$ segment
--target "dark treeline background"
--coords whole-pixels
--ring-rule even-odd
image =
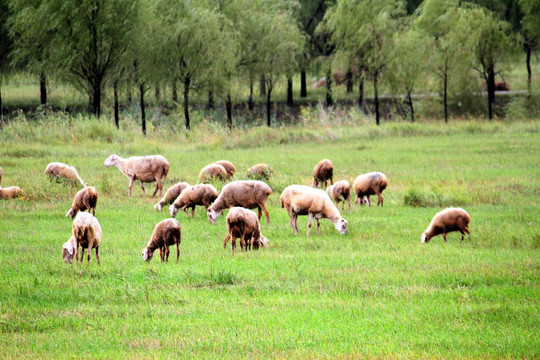
[[[190,128],[190,107],[205,98],[210,109],[219,102],[225,105],[228,128],[233,127],[232,110],[235,102],[245,102],[251,111],[254,106],[254,92],[265,99],[267,125],[271,126],[271,107],[277,84],[286,84],[286,104],[293,105],[293,77],[300,78],[300,97],[308,96],[310,75],[322,73],[326,75],[319,85],[325,88],[325,105],[330,106],[334,103],[333,86],[344,83],[348,93],[356,93],[356,102],[362,110],[366,110],[364,86],[370,84],[375,122],[380,123],[380,87],[382,83],[395,94],[404,95],[408,118],[415,121],[414,94],[433,88],[442,97],[441,117],[449,121],[448,97],[478,91],[478,81],[485,82],[487,116],[492,119],[495,96],[499,74],[514,65],[527,68],[528,93],[532,94],[531,58],[538,51],[540,40],[540,0],[481,0],[469,1],[447,0],[300,0],[82,0],[77,2],[62,0],[0,0],[0,85],[13,74],[27,72],[39,79],[41,105],[47,105],[47,87],[50,80],[71,85],[88,96],[88,112],[100,117],[104,94],[113,94],[115,121],[118,127],[119,92],[125,94],[128,101],[140,103],[143,133],[146,129],[145,98],[151,88],[157,100],[166,98],[183,107],[186,130]],[[522,64],[517,62],[524,52],[526,61]],[[0,109],[4,110],[0,91]]]

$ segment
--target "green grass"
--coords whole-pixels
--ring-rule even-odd
[[[325,358],[540,358],[540,239],[538,122],[505,122],[461,121],[449,125],[393,123],[378,127],[360,121],[306,120],[303,127],[252,128],[227,134],[204,119],[196,123],[191,133],[151,125],[146,139],[138,135],[137,124],[125,120],[119,132],[107,122],[56,115],[30,122],[12,121],[0,129],[0,164],[4,171],[2,186],[18,185],[25,190],[25,198],[0,202],[0,358]],[[172,164],[166,187],[181,179],[194,184],[200,168],[213,161],[226,158],[237,166],[237,179],[243,179],[248,166],[264,161],[274,168],[268,207],[272,223],[261,222],[262,233],[270,239],[270,249],[233,255],[222,247],[227,228],[223,217],[212,227],[200,207],[192,220],[182,213],[176,215],[182,226],[181,263],[142,262],[141,253],[156,223],[169,216],[165,209],[161,214],[152,209],[158,199],[143,195],[136,185],[131,198],[126,198],[127,180],[116,168],[104,168],[103,161],[113,152],[123,156],[161,153]],[[354,180],[357,174],[375,170],[384,172],[390,180],[383,207],[352,207],[341,212],[349,222],[350,232],[341,237],[328,220],[321,220],[321,236],[306,237],[307,217],[299,217],[300,236],[294,236],[287,213],[279,207],[279,193],[290,183],[308,184],[314,164],[324,156],[333,160],[336,179]],[[83,179],[98,188],[99,196],[96,215],[104,231],[100,265],[65,265],[61,258],[61,246],[70,236],[71,220],[64,217],[78,188],[64,183],[50,183],[43,172],[49,161],[62,161],[76,166]],[[451,233],[447,244],[439,236],[426,245],[420,243],[420,236],[438,210],[456,202],[471,214],[471,238],[460,243],[459,234]],[[418,203],[410,203],[413,194]]]

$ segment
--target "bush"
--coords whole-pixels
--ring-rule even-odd
[[[457,190],[452,191],[448,190],[443,190],[437,187],[433,187],[429,189],[423,189],[411,188],[407,189],[404,195],[404,205],[414,207],[439,207],[462,206],[469,203],[469,195],[461,193]]]

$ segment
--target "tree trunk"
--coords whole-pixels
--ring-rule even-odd
[[[492,110],[494,99],[495,101],[495,75],[494,70],[491,66],[491,68],[488,68],[487,84],[488,96],[488,119],[492,121],[493,115],[493,110]]]
[[[531,66],[530,61],[531,63],[531,53],[532,51],[530,46],[527,42],[525,45],[526,51],[526,61],[527,73],[527,77],[528,91],[529,95],[532,95],[532,91],[531,76],[532,78]]]
[[[41,71],[39,79],[40,83],[40,102],[41,106],[45,106],[47,103],[47,94],[46,77],[44,73],[42,72]]]
[[[1,90],[2,86],[2,82],[0,79],[0,122],[4,123],[3,108],[2,97]]]
[[[156,105],[159,105],[161,96],[160,89],[159,85],[156,85],[155,88],[155,97]]]
[[[144,94],[145,90],[144,89],[144,83],[141,82],[139,89],[140,91],[140,107],[141,111],[142,127],[142,132],[145,137],[146,135],[146,118],[145,111]]]
[[[130,105],[133,103],[132,94],[132,86],[131,88],[132,83],[131,80],[129,80],[127,81],[126,90],[127,96],[127,100]]]
[[[333,105],[332,92],[332,77],[331,68],[330,66],[327,72],[326,83],[326,107],[330,107]]]
[[[300,87],[301,85],[300,93],[300,97],[304,98],[307,97],[307,85],[306,72],[305,70],[301,70]]]
[[[360,76],[359,81],[359,92],[358,105],[362,111],[362,112],[366,113],[365,105],[364,92],[364,77],[362,76]]]
[[[92,108],[92,113],[98,118],[100,117],[101,113],[101,81],[96,79],[96,83],[93,84],[93,88],[92,103],[93,101]]]
[[[267,101],[266,100],[267,115],[267,126],[270,127],[271,125],[271,94],[272,90],[270,87],[267,92],[267,97],[266,95]]]
[[[119,128],[119,110],[118,91],[118,80],[114,80],[113,85],[114,106],[114,119],[116,127]]]
[[[208,96],[208,109],[214,109],[214,99],[213,92],[210,90],[209,89]]]
[[[250,88],[249,86],[250,92],[248,100],[248,107],[251,112],[254,108],[253,97],[253,82],[254,81],[250,80]]]
[[[413,122],[415,122],[415,117],[413,103],[412,99],[411,92],[409,92],[407,93],[409,108],[410,106],[411,120]]]
[[[287,80],[287,105],[289,106],[293,106],[293,82],[292,77],[288,77]]]
[[[261,75],[260,80],[260,95],[261,97],[266,96],[266,83],[264,75]]]
[[[189,95],[190,77],[185,78],[184,87],[184,113],[186,130],[190,131],[190,127],[189,106]]]
[[[229,132],[232,131],[232,104],[230,92],[227,96],[226,104],[227,122],[227,126],[229,130]]]
[[[348,93],[352,93],[353,91],[353,77],[352,70],[349,68],[346,74],[346,92]]]
[[[444,109],[444,113],[445,123],[448,123],[448,115],[447,96],[447,84],[448,80],[447,78],[448,76],[446,71],[445,71],[443,79],[443,95]]]
[[[377,84],[378,80],[378,71],[376,71],[374,75],[373,83],[374,85],[374,95],[375,109],[376,121],[376,125],[380,125],[379,103],[378,96],[378,88]]]
[[[173,80],[172,83],[172,99],[174,103],[176,103],[178,102],[177,87],[177,80]]]

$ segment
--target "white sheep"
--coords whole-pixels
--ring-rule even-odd
[[[268,196],[273,193],[271,189],[265,182],[254,180],[237,180],[239,181],[234,181],[224,186],[219,196],[211,206],[207,210],[207,215],[209,220],[212,224],[216,223],[218,217],[224,209],[228,209],[235,206],[239,206],[250,209],[258,208],[258,217],[260,221],[263,211],[269,224],[270,222],[269,214],[265,206]]]
[[[226,218],[228,233],[224,242],[224,247],[225,249],[230,238],[232,240],[231,244],[233,254],[236,247],[236,239],[240,237],[240,242],[242,250],[257,249],[260,247],[268,247],[268,239],[261,235],[259,220],[256,214],[252,211],[242,207],[232,207],[229,212]]]
[[[443,210],[437,213],[432,220],[430,224],[421,237],[421,243],[427,243],[435,236],[442,234],[446,243],[447,241],[447,233],[454,231],[460,231],[461,235],[461,241],[463,241],[465,233],[470,235],[470,231],[468,227],[471,219],[468,213],[464,209],[451,207]]]
[[[74,218],[79,211],[83,211],[87,210],[95,216],[95,211],[97,203],[98,198],[98,194],[96,188],[91,186],[87,186],[81,190],[77,192],[74,198],[71,209],[66,213],[66,217]]]
[[[146,195],[144,183],[157,182],[156,188],[152,196],[155,196],[158,191],[160,197],[162,194],[162,187],[163,189],[162,179],[165,180],[169,170],[169,163],[162,155],[143,156],[134,156],[127,159],[124,159],[117,155],[113,154],[107,158],[104,164],[107,167],[115,166],[130,180],[129,187],[128,196],[131,196],[131,192],[134,180],[139,180],[141,188]]]
[[[264,163],[260,163],[253,166],[247,170],[246,175],[248,178],[253,179],[263,179],[269,180],[273,173],[273,172],[272,168],[268,165]]]
[[[190,186],[187,182],[179,182],[168,189],[163,197],[153,208],[157,211],[161,211],[163,206],[171,204],[176,200],[182,191],[186,188]]]
[[[20,188],[16,186],[12,186],[10,187],[4,188],[0,187],[0,199],[7,199],[16,198],[22,195],[24,191]]]
[[[323,159],[314,167],[313,174],[313,180],[312,187],[318,187],[320,182],[326,188],[328,179],[333,186],[333,166],[332,162],[328,159]]]
[[[82,249],[80,259],[81,264],[83,262],[84,252],[84,248],[88,249],[88,264],[90,264],[91,250],[95,247],[96,258],[99,266],[100,263],[99,248],[102,238],[102,231],[99,222],[92,214],[85,212],[79,212],[73,221],[72,230],[72,236],[67,242],[63,244],[63,258],[66,263],[72,263],[74,256],[77,263],[78,257],[78,251],[79,245]]]
[[[233,177],[236,171],[236,169],[232,162],[225,160],[222,160],[214,162],[224,167],[227,173],[227,178],[229,179]]]
[[[350,210],[351,187],[350,184],[347,180],[342,180],[335,183],[327,188],[327,192],[332,199],[336,203],[336,207],[339,202],[343,202],[343,210],[345,207],[345,201],[347,201]]]
[[[228,178],[228,174],[226,169],[222,165],[215,163],[205,166],[199,173],[199,178],[201,182],[207,182],[211,181],[215,179],[223,181]]]
[[[189,216],[187,209],[191,208],[192,212],[190,217],[194,218],[195,205],[204,206],[206,210],[218,196],[218,193],[215,187],[209,184],[199,184],[185,188],[169,208],[169,210],[171,217],[175,217],[179,209],[182,209]]]
[[[48,164],[44,172],[48,176],[52,179],[57,179],[62,178],[66,179],[70,181],[76,181],[81,182],[82,186],[86,186],[85,182],[81,178],[78,174],[76,169],[72,166],[59,162],[53,162]]]
[[[363,205],[365,202],[371,207],[370,195],[378,195],[378,201],[377,205],[383,206],[383,201],[382,192],[386,189],[388,182],[386,177],[383,173],[377,172],[372,172],[370,173],[362,174],[358,176],[355,180],[353,184],[353,188],[355,193],[357,197],[355,203]]]
[[[147,246],[143,249],[142,254],[143,260],[148,261],[152,259],[154,251],[159,248],[160,252],[161,262],[168,261],[171,245],[177,245],[177,262],[178,264],[180,253],[179,247],[181,242],[181,228],[179,222],[175,219],[165,219],[158,223],[154,228],[152,236]]]
[[[309,215],[307,236],[309,236],[313,218],[317,220],[317,232],[320,236],[320,227],[319,220],[322,218],[328,218],[334,225],[341,235],[345,235],[348,231],[348,222],[340,215],[339,211],[325,191],[307,186],[303,185],[291,185],[284,189],[280,198],[281,207],[286,209],[290,217],[292,226],[296,235],[298,234],[297,219],[298,215]]]

